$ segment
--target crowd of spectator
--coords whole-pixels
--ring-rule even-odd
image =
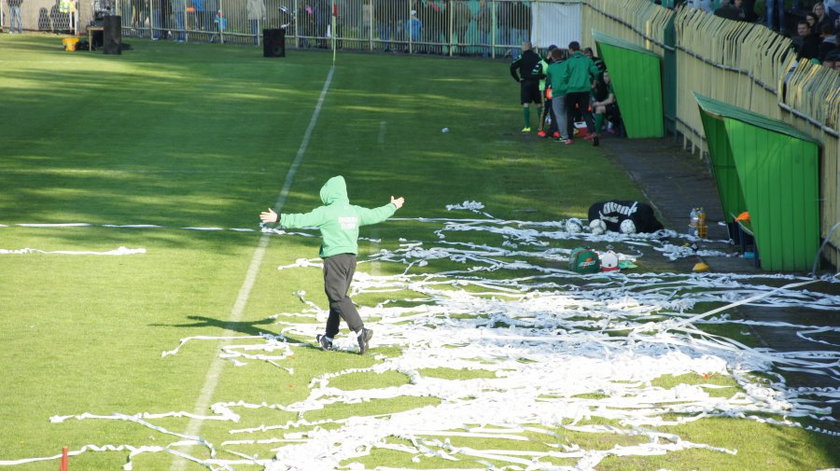
[[[790,34],[797,57],[820,63],[829,68],[840,70],[840,51],[836,34],[840,29],[840,0],[793,0],[787,4],[782,0],[765,0],[764,12],[757,11],[756,0],[652,0],[656,3],[671,8],[696,8],[730,20],[760,23],[784,35]]]

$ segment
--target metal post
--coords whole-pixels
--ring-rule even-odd
[[[224,30],[222,26],[224,22],[226,22],[225,16],[224,0],[219,0],[219,7],[216,16],[220,19],[217,25],[217,29],[219,33],[220,40],[220,44],[224,44],[225,40],[224,39]],[[223,12],[220,16],[218,12]]]
[[[491,56],[494,60],[496,57],[496,41],[497,19],[496,11],[497,7],[497,3],[496,0],[492,0],[491,4]]]
[[[410,12],[412,7],[410,1],[407,1],[409,14],[409,17],[405,24],[404,28],[408,39],[408,46],[409,54],[413,54],[413,30],[412,17]]]
[[[540,17],[541,9],[540,0],[534,0],[531,7],[528,11],[531,16],[531,29],[528,33],[528,41],[532,41],[532,36],[536,38],[542,38],[542,35],[540,33],[540,21],[536,21],[536,34],[532,34],[532,32],[535,28],[534,27],[534,19]],[[538,51],[540,45],[536,44],[533,44],[533,47]],[[534,12],[534,8],[538,9],[537,10],[536,15]]]
[[[453,36],[454,28],[454,10],[453,5],[455,0],[449,0],[448,10],[449,12],[449,42],[448,40],[449,46],[449,55],[451,58],[454,54]]]
[[[295,34],[295,40],[296,48],[300,50],[300,32],[298,20],[298,16],[299,8],[297,0],[293,0],[293,18]]]
[[[374,33],[375,15],[375,11],[374,2],[377,0],[371,0],[370,4],[369,23],[369,47],[370,51],[374,51]]]

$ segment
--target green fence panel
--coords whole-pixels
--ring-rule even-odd
[[[664,115],[662,94],[661,57],[639,46],[593,30],[592,35],[596,43],[599,57],[603,59],[610,72],[610,76],[627,135],[632,138],[664,137]]]

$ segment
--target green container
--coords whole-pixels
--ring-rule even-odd
[[[599,58],[603,59],[609,71],[615,94],[628,138],[664,137],[664,118],[661,69],[661,57],[635,44],[593,30],[592,35],[596,43]]]
[[[818,252],[820,240],[819,195],[819,142],[784,123],[696,94],[700,109],[719,192],[727,218],[748,210],[762,269],[774,271],[809,271]]]

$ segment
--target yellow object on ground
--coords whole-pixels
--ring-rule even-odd
[[[69,37],[63,39],[62,42],[66,51],[76,51],[76,48],[79,41],[79,37]]]

